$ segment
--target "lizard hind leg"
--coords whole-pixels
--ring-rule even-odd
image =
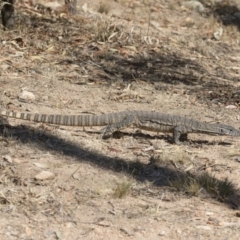
[[[102,138],[105,139],[110,138],[113,133],[119,131],[124,128],[126,128],[134,124],[135,123],[135,119],[134,116],[130,115],[127,115],[129,116],[124,117],[121,121],[111,124],[102,129]]]

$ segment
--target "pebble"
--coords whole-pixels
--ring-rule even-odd
[[[7,71],[5,70],[9,69],[10,66],[7,64],[2,64],[1,66],[0,64],[0,68],[4,71]]]
[[[188,1],[186,2],[185,2],[181,5],[184,7],[190,9],[192,9],[200,13],[204,13],[205,12],[205,8],[204,8],[203,4],[197,1]]]
[[[23,90],[19,96],[19,99],[26,100],[35,100],[36,97],[35,96],[32,92],[26,91],[24,89],[24,92]]]

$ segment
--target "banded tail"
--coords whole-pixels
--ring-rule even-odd
[[[12,118],[26,120],[36,122],[52,124],[58,125],[73,126],[104,126],[121,121],[126,115],[126,112],[112,113],[108,114],[92,115],[65,115],[43,114],[38,114],[26,113],[10,111],[4,111],[6,110],[2,111],[1,111],[0,115],[10,117]]]

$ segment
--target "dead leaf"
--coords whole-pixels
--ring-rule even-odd
[[[28,162],[26,159],[13,158],[13,162],[18,164]]]
[[[225,107],[228,109],[234,109],[238,107],[234,105],[233,105],[229,105]]]
[[[48,169],[53,167],[51,164],[47,163],[33,163],[34,165],[40,168],[44,169]]]
[[[195,227],[198,229],[207,230],[211,230],[213,229],[209,226],[200,225]]]

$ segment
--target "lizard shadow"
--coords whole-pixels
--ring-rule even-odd
[[[107,171],[120,172],[130,176],[140,182],[144,182],[146,181],[151,182],[153,187],[157,189],[158,195],[161,188],[170,187],[170,181],[168,180],[183,178],[187,177],[187,173],[178,169],[175,169],[168,166],[162,166],[155,168],[153,165],[153,169],[157,174],[151,171],[148,175],[149,165],[138,161],[127,161],[127,159],[115,156],[116,157],[109,157],[98,152],[94,152],[81,147],[79,144],[68,141],[45,130],[40,130],[25,126],[20,125],[18,126],[0,126],[0,131],[4,138],[10,138],[21,142],[30,144],[34,147],[47,151],[60,152],[66,156],[74,157],[79,162],[86,162],[96,167],[103,169]],[[240,209],[240,193],[237,188],[232,194],[224,199],[216,199],[226,204],[233,209]],[[197,176],[191,175],[192,180],[199,177]],[[223,182],[213,177],[215,182],[216,181],[220,183]],[[150,166],[150,171],[152,167]]]
[[[165,134],[156,135],[158,134],[152,135],[151,134],[144,132],[144,133],[138,130],[137,131],[132,133],[128,132],[124,132],[120,131],[114,133],[112,137],[112,138],[119,139],[123,137],[133,137],[137,139],[157,140],[163,140],[168,143],[171,144],[173,144],[173,138],[168,134],[163,135]],[[218,142],[214,141],[200,140],[192,140],[188,138],[185,136],[179,138],[182,145],[189,145],[193,146],[198,145],[205,145],[212,146],[216,145],[227,146],[231,146],[232,144],[228,142],[222,141]],[[102,134],[98,131],[86,131],[85,129],[85,132],[91,135],[92,134]]]
[[[171,144],[173,144],[173,138],[169,135],[152,135],[140,132],[137,132],[132,134],[127,133],[123,133],[124,136],[132,136],[138,138],[145,138],[153,140],[157,139],[166,141],[167,142]],[[225,145],[223,146],[231,145],[231,143],[225,142],[220,142],[216,143],[215,141],[199,140],[191,140],[185,136],[181,137],[180,136],[180,140],[181,144],[186,145],[212,145],[212,146],[217,144],[218,145]]]

